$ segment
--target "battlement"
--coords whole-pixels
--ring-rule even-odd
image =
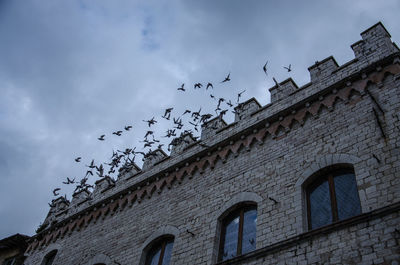
[[[271,103],[263,107],[254,97],[235,107],[235,121],[228,125],[221,116],[216,117],[201,125],[201,141],[197,141],[189,132],[172,140],[170,157],[160,148],[145,155],[144,162],[142,168],[132,163],[121,169],[117,181],[104,177],[96,182],[93,194],[86,190],[82,190],[74,194],[71,203],[57,201],[56,206],[51,207],[49,214],[51,220],[61,221],[66,218],[75,218],[79,212],[87,208],[94,209],[94,205],[107,205],[113,201],[114,208],[119,207],[114,200],[119,200],[121,205],[132,204],[136,201],[140,202],[146,193],[149,198],[156,191],[160,192],[166,185],[169,189],[174,181],[180,182],[186,176],[191,176],[197,171],[203,173],[206,167],[214,168],[216,161],[220,160],[225,163],[229,154],[237,154],[242,150],[249,150],[255,142],[262,144],[265,140],[277,141],[296,126],[302,126],[309,116],[318,117],[318,113],[324,108],[332,110],[336,100],[342,100],[347,103],[353,92],[363,94],[368,83],[378,83],[382,81],[386,73],[394,74],[397,79],[400,73],[398,47],[390,40],[390,35],[380,22],[361,33],[362,39],[351,46],[356,58],[343,65],[339,66],[333,56],[317,62],[308,68],[311,78],[311,82],[300,87],[290,77],[269,89],[271,96]],[[68,213],[61,218],[55,219],[55,214],[69,209]]]

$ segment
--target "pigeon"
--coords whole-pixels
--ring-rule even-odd
[[[267,68],[268,60],[263,67],[264,74],[265,73],[268,77]]]
[[[130,126],[126,126],[123,128],[127,131],[128,131],[133,128],[131,127],[133,126],[128,125]]]
[[[106,140],[104,139],[105,135],[101,135],[98,139],[98,140],[102,141]]]
[[[117,131],[112,133],[112,134],[119,136],[121,136],[122,132],[123,131]]]
[[[230,77],[230,72],[221,83],[223,83],[231,80]]]
[[[54,196],[58,196],[60,194],[56,192],[60,190],[60,188],[57,188],[53,190],[53,192]]]
[[[82,157],[77,157],[76,159],[75,157],[75,162],[80,162],[81,158]]]
[[[199,88],[201,88],[203,85],[201,83],[197,83],[195,84],[194,85],[194,89]]]
[[[154,119],[154,116],[152,119],[148,120],[144,120],[142,121],[147,122],[149,127],[154,124],[158,122]]]
[[[292,70],[291,69],[291,65],[290,63],[288,67],[282,67],[284,68],[288,71],[286,72],[291,72]]]
[[[75,178],[73,179],[72,180],[67,177],[67,181],[66,182],[62,182],[62,183],[67,185],[70,184],[74,184],[75,182]]]
[[[180,87],[176,90],[185,91],[184,86],[184,84],[182,84],[181,87]]]
[[[206,87],[206,90],[208,90],[208,88],[212,88],[213,90],[213,86],[212,83],[209,82]]]

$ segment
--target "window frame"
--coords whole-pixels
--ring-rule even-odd
[[[55,260],[58,253],[58,249],[54,249],[52,250],[45,255],[43,259],[41,264],[43,265],[52,265],[54,263],[54,259]],[[49,264],[49,260],[52,259],[51,263]]]
[[[221,218],[221,224],[219,245],[218,256],[217,260],[219,262],[223,260],[223,255],[224,249],[223,249],[225,242],[226,229],[226,225],[233,221],[237,217],[239,217],[238,238],[236,253],[236,257],[242,255],[243,239],[244,216],[245,212],[253,210],[256,210],[257,216],[258,218],[257,204],[249,203],[245,203],[247,204],[242,204],[238,205],[231,210],[228,214]]]
[[[312,226],[311,217],[311,209],[310,194],[324,182],[327,181],[329,188],[329,194],[331,205],[332,222],[327,225],[340,221],[338,215],[338,210],[336,198],[336,194],[334,180],[335,177],[340,176],[344,174],[352,174],[356,180],[355,176],[354,168],[350,166],[332,166],[323,169],[317,172],[313,179],[313,181],[306,186],[307,217],[308,230],[313,230]],[[357,189],[357,196],[360,203],[360,209],[361,207],[361,202],[359,197],[358,188]],[[314,229],[321,228],[319,227]],[[322,227],[326,225],[320,226]]]
[[[145,255],[144,263],[142,264],[147,264],[149,257],[149,256],[151,252],[152,254],[153,250],[157,249],[161,246],[160,256],[157,264],[160,265],[162,265],[164,257],[165,251],[167,244],[172,242],[173,245],[176,237],[172,236],[168,235],[169,236],[163,236],[155,240],[150,246],[146,252]],[[171,251],[171,256],[172,254],[172,249]]]

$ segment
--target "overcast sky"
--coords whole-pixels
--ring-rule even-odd
[[[242,100],[254,97],[263,105],[269,102],[268,88],[273,86],[272,76],[281,81],[292,76],[299,86],[309,82],[308,66],[331,55],[341,64],[353,59],[353,54],[350,45],[360,39],[359,33],[381,20],[396,42],[400,42],[400,26],[399,22],[400,0],[372,1],[359,0],[339,1],[254,1],[227,0],[222,1],[180,0],[137,1],[113,0],[0,0],[0,238],[17,233],[32,235],[49,210],[48,203],[53,199],[52,190],[57,187],[71,199],[71,188],[61,184],[67,177],[80,179],[86,171],[84,165],[93,160],[106,162],[113,150],[136,146],[141,149],[144,143],[139,143],[147,129],[143,119],[155,118],[160,121],[153,127],[157,137],[163,136],[169,125],[160,118],[165,108],[174,107],[174,115],[180,115],[186,108],[212,111],[215,104],[205,90],[193,90],[193,83],[213,81],[215,96],[236,100],[236,94],[245,89]],[[128,124],[134,127],[131,132],[124,132],[120,138],[110,134]],[[267,59],[269,68],[267,77],[261,69]],[[219,83],[231,72],[231,81],[223,84]],[[175,90],[185,82],[186,93]],[[96,137],[106,133],[106,141],[100,142]],[[293,70],[290,74],[282,67],[290,64]],[[80,164],[73,160],[78,156],[83,157]],[[232,114],[225,118],[232,123]]]

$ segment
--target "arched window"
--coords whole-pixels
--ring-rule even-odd
[[[307,203],[308,225],[309,229],[315,229],[322,226],[357,215],[361,213],[361,209],[356,180],[353,168],[348,166],[344,167],[328,167],[318,172],[313,178],[315,181],[309,184],[306,189]]]
[[[221,233],[219,255],[219,261],[227,260],[236,256],[241,255],[247,253],[256,249],[256,232],[257,212],[256,205],[245,205],[233,211],[224,218],[221,223]]]
[[[155,242],[152,247],[148,250],[146,256],[145,265],[169,265],[171,257],[173,245],[174,238],[172,237],[163,237]]]
[[[57,253],[57,250],[53,250],[47,254],[44,258],[42,262],[42,265],[52,265]]]

